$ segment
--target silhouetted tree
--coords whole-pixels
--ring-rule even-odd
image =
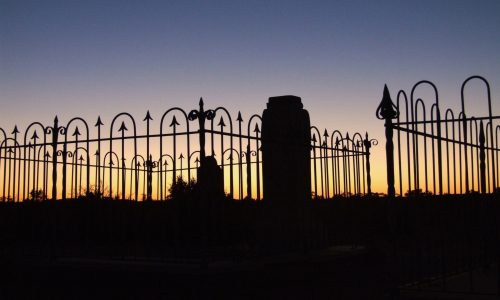
[[[416,189],[414,190],[406,191],[405,196],[429,196],[433,195],[432,192],[428,191],[425,192],[420,189]]]
[[[47,198],[43,190],[37,190],[33,189],[30,193],[31,198],[30,199],[34,201],[41,201]]]
[[[187,199],[191,197],[192,197],[196,187],[196,181],[192,178],[187,182],[180,176],[178,176],[176,182],[172,184],[169,188],[169,194],[167,197],[168,200],[174,200]]]

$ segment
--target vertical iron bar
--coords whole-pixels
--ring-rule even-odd
[[[52,200],[56,200],[57,194],[57,148],[59,129],[58,120],[57,115],[54,120],[54,124],[52,132],[52,145],[53,149],[52,160],[52,164],[53,168],[52,173]]]
[[[146,126],[147,134],[146,139],[147,157],[147,161],[146,163],[148,168],[147,185],[147,194],[146,199],[148,200],[152,200],[152,178],[151,169],[153,164],[152,159],[150,155],[150,120],[152,120],[148,109],[145,119],[142,121],[146,121]]]
[[[323,153],[324,159],[325,177],[325,193],[324,198],[327,199],[329,198],[329,177],[328,162],[327,143],[327,138],[325,135],[325,139],[323,143]]]
[[[330,148],[330,152],[332,156],[331,160],[332,170],[332,196],[333,198],[336,194],[335,185],[335,180],[337,180],[338,175],[335,169],[335,163],[334,146],[332,145],[330,145],[331,149]]]
[[[122,122],[122,125],[119,131],[121,131],[121,140],[122,144],[121,151],[121,162],[122,160],[121,167],[121,178],[122,182],[121,191],[122,200],[125,200],[125,192],[126,180],[126,176],[125,153],[125,131],[127,130],[125,126],[124,122]],[[118,192],[117,195],[119,194]]]
[[[23,183],[27,185],[25,187],[24,190],[24,199],[22,200],[27,200],[27,194],[29,198],[29,196],[30,180],[31,182],[30,174],[31,160],[30,162],[31,156],[31,152],[32,146],[30,141],[28,148],[28,152],[27,157],[25,154],[24,157],[28,159],[25,160],[25,165],[27,164],[24,169],[25,174],[27,177],[28,178],[23,178]],[[0,149],[0,153],[1,155],[1,151]]]
[[[386,141],[386,149],[387,171],[388,193],[388,197],[395,197],[394,176],[394,155],[393,134],[392,119],[388,118],[385,121],[385,125],[386,131],[385,129]]]
[[[320,161],[320,171],[321,189],[321,195],[324,199],[325,198],[324,187],[324,182],[323,177],[324,179],[323,164],[323,150],[322,143],[320,142],[319,151],[320,155],[319,159]],[[321,142],[321,140],[320,136],[319,139]]]
[[[18,147],[17,139],[17,135],[19,132],[17,128],[17,126],[16,125],[13,132],[14,136],[14,156],[13,160],[14,160],[13,180],[13,202],[17,202],[16,201],[18,195],[16,193],[16,180],[17,170],[16,166],[17,162],[17,151]]]
[[[259,150],[260,152],[259,141],[259,135],[260,131],[258,127],[256,126],[256,166],[257,180],[257,201],[259,201],[261,200],[260,189],[261,184],[260,179],[260,157]]]
[[[239,195],[240,199],[243,199],[243,187],[242,168],[242,121],[241,114],[242,113],[238,112],[238,116],[237,120],[239,125],[239,151],[240,158],[239,156]]]
[[[12,169],[12,148],[9,148],[8,151],[9,154],[8,159],[8,180],[7,197],[10,201],[11,199],[11,193]]]
[[[103,191],[101,191],[101,152],[102,154],[101,147],[101,127],[103,124],[99,116],[97,121],[95,125],[96,126],[98,130],[97,149],[97,153],[96,157],[97,161],[97,193],[95,194],[99,194],[99,193],[103,195]]]
[[[479,141],[480,171],[480,175],[481,193],[486,194],[486,172],[485,155],[486,157],[485,148],[485,135],[484,130],[483,123],[481,120],[480,125]]]
[[[366,173],[367,183],[368,195],[371,195],[371,180],[370,167],[371,169],[370,162],[370,153],[371,143],[368,137],[368,133],[366,131],[366,136],[364,142],[365,149],[366,153]],[[398,138],[399,136],[399,130],[398,132]],[[400,176],[400,180],[401,182],[401,178]],[[398,142],[399,144],[399,139]]]
[[[251,155],[250,142],[250,138],[248,138],[247,151],[246,150],[247,162],[246,160],[247,168],[247,195],[248,199],[251,199],[251,175]]]
[[[314,193],[315,197],[318,197],[317,192],[317,170],[316,151],[316,138],[314,133],[312,138],[313,146],[312,148],[313,152],[313,163],[314,181],[314,188],[315,186]]]

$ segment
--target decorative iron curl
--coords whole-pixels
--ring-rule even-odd
[[[256,156],[257,154],[257,152],[253,150],[249,152],[249,154],[252,156]],[[248,152],[242,152],[242,155],[240,156],[244,157],[248,156],[248,153]]]
[[[53,133],[53,130],[57,130],[58,132],[58,134],[65,135],[66,133],[66,128],[64,126],[60,126],[56,128],[55,128],[51,126],[47,126],[46,128],[45,126],[45,134],[49,135]]]
[[[188,120],[193,121],[197,119],[202,120],[212,120],[215,118],[216,114],[216,112],[215,111],[211,109],[206,111],[204,110],[203,109],[203,102],[200,98],[200,110],[191,110],[189,114],[188,115]]]
[[[58,150],[56,153],[57,153],[57,156],[61,156],[62,157],[63,155],[67,155],[65,156],[70,158],[73,157],[73,152],[69,151]],[[84,149],[86,148],[82,148],[80,149]]]

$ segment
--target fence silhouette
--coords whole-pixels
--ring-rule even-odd
[[[494,193],[499,185],[499,137],[500,125],[497,121],[500,116],[493,116],[491,101],[490,86],[487,80],[480,76],[471,76],[464,81],[461,87],[461,110],[458,114],[449,109],[444,110],[444,116],[440,107],[437,86],[428,80],[418,81],[411,90],[409,101],[405,91],[400,90],[397,95],[396,105],[392,100],[386,85],[384,89],[383,99],[376,111],[377,118],[385,119],[388,185],[388,195],[396,196],[396,187],[399,196],[419,194],[463,194],[476,192],[487,193]],[[470,116],[466,111],[464,91],[471,80],[478,80],[484,84],[486,91],[488,111],[485,116]],[[418,88],[426,85],[431,86],[435,96],[434,102],[428,110],[424,101],[420,98],[416,98],[416,92]],[[394,157],[394,142],[397,145]],[[396,136],[394,141],[394,131],[396,131]]]
[[[62,125],[57,116],[49,127],[36,121],[29,124],[22,134],[16,125],[10,134],[0,127],[0,168],[1,200],[6,201],[72,199],[82,197],[128,200],[166,200],[169,196],[169,188],[181,178],[186,182],[197,177],[196,171],[203,156],[210,155],[215,157],[222,171],[224,186],[229,197],[240,199],[246,198],[260,200],[264,197],[262,189],[261,116],[254,114],[245,123],[239,111],[235,120],[224,106],[206,110],[200,98],[199,109],[188,112],[178,107],[170,108],[162,114],[156,124],[149,110],[141,123],[128,113],[116,114],[107,127],[99,116],[92,129],[90,123],[78,116]],[[358,133],[344,136],[337,130],[329,134],[326,128],[322,136],[317,127],[312,126],[311,157],[313,194],[317,198],[370,194],[370,147],[378,143],[366,134],[364,138]],[[287,151],[285,144],[282,151]]]

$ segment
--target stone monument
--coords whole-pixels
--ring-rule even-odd
[[[311,165],[310,161],[311,141],[309,113],[303,107],[300,96],[279,96],[277,97],[270,97],[267,106],[263,113],[262,128],[263,184],[265,201],[280,206],[300,205],[311,198]]]
[[[308,251],[313,237],[311,233],[312,216],[308,205],[311,200],[311,169],[310,156],[311,146],[310,121],[308,112],[303,109],[301,98],[294,96],[270,97],[263,114],[262,123],[262,154],[263,170],[264,206],[258,221],[260,245],[263,251],[278,253],[301,251]]]

